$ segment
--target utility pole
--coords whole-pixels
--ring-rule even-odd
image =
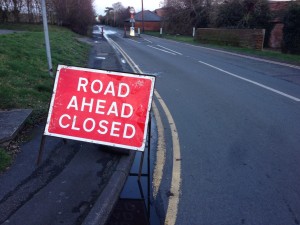
[[[51,57],[50,42],[49,40],[48,25],[46,11],[46,9],[45,0],[41,0],[42,12],[43,21],[44,33],[46,49],[47,58],[48,62],[49,73],[52,78],[53,76],[52,61]]]
[[[143,0],[141,0],[142,4],[142,33],[144,33],[144,13]]]

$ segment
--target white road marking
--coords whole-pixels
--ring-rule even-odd
[[[236,53],[234,53],[226,51],[215,49],[199,46],[189,44],[185,44],[187,45],[195,47],[202,48],[204,49],[213,51],[222,53],[231,55],[245,58],[254,60],[268,63],[278,65],[284,66],[300,70],[300,66],[293,65],[291,64],[278,62],[270,60],[259,58],[251,56],[244,55]]]
[[[177,55],[175,53],[168,51],[158,48],[155,47],[150,45],[146,45],[149,47],[154,48],[152,49],[156,49],[160,51],[162,51],[173,55]]]
[[[151,43],[153,42],[149,40],[144,38],[144,40],[150,43]]]
[[[175,53],[179,55],[181,55],[183,54],[176,51],[170,49],[160,45],[156,45],[167,50]]]
[[[212,51],[219,52],[226,54],[232,55],[236,56],[250,59],[254,60],[268,63],[278,65],[284,66],[300,70],[300,66],[293,65],[291,64],[278,62],[270,60],[260,58],[256,57],[250,56],[245,55],[231,52],[228,51],[215,49],[201,46],[197,45],[190,44],[188,43],[184,43],[185,45],[197,48],[200,48]],[[165,41],[173,42],[179,44],[177,43],[182,43],[177,41],[168,39],[162,39]],[[152,38],[161,39],[163,38],[152,36]]]
[[[94,58],[99,59],[103,60],[107,58],[103,57],[98,56]]]
[[[277,90],[267,86],[243,77],[237,75],[214,66],[210,64],[206,63],[202,61],[199,61],[199,63],[201,63],[205,65],[210,67],[227,74],[234,77],[245,81],[251,83],[260,87],[268,90],[275,93],[283,96],[298,102],[300,101],[300,99],[296,97],[292,96]]]
[[[121,57],[121,62],[124,64],[126,64],[126,60],[122,58]]]
[[[131,39],[128,40],[138,43],[142,43],[141,42]]]

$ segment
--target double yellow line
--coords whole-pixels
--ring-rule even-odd
[[[169,198],[168,204],[166,212],[165,225],[175,225],[177,217],[179,201],[180,196],[181,174],[181,158],[179,138],[175,122],[167,106],[157,91],[155,89],[154,94],[165,114],[169,124],[171,132],[172,139],[173,153],[173,163],[172,174],[171,187],[170,191],[172,194]],[[164,130],[160,114],[158,108],[153,100],[152,108],[157,122],[158,136],[158,142],[156,158],[156,165],[154,169],[154,182],[153,180],[154,188],[154,197],[156,197],[160,186],[163,174],[163,168],[165,163],[166,153],[166,146],[164,136]],[[132,69],[134,73],[143,74],[142,70],[138,67],[130,57],[116,42],[109,38],[107,38],[108,42],[121,54]]]

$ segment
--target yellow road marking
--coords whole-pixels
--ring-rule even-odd
[[[172,173],[171,188],[170,192],[173,194],[169,198],[165,221],[164,225],[175,225],[177,217],[178,207],[180,194],[181,176],[181,159],[179,139],[177,129],[173,118],[167,106],[157,91],[155,89],[154,94],[161,106],[167,118],[170,127],[172,139],[173,151],[173,164]],[[159,135],[158,136],[158,148],[159,154],[165,154],[165,146],[163,128],[162,122],[160,117],[159,112],[155,104],[153,104],[154,113],[157,123]],[[140,69],[128,55],[118,44],[111,39],[107,38],[110,43],[121,53],[132,69],[136,73],[144,74],[141,69]],[[159,174],[156,181],[159,186],[155,188],[158,190],[161,183],[162,175],[162,167],[165,163],[165,157],[162,157],[159,163],[162,164],[155,168],[155,172],[161,171],[161,174]]]

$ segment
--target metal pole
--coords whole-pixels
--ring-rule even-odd
[[[40,146],[38,156],[36,163],[37,166],[39,166],[42,159],[43,153],[45,143],[45,139],[46,137],[44,134],[42,137]]]
[[[143,0],[142,1],[142,33],[144,33],[144,13]]]
[[[152,117],[151,113],[149,113],[149,117],[148,134],[148,147],[147,164],[148,164],[147,167],[147,175],[148,173],[147,182],[147,200],[148,202],[147,201],[148,209],[148,220],[150,220],[150,196],[151,198],[150,193],[150,158],[151,142],[151,115]]]
[[[114,12],[114,26],[116,26],[116,18],[115,9]]]
[[[47,20],[46,9],[45,0],[41,0],[42,10],[43,23],[44,31],[45,41],[46,47],[46,51],[48,63],[49,73],[52,78],[53,76],[52,62],[51,58],[50,43],[49,39],[48,26]]]

